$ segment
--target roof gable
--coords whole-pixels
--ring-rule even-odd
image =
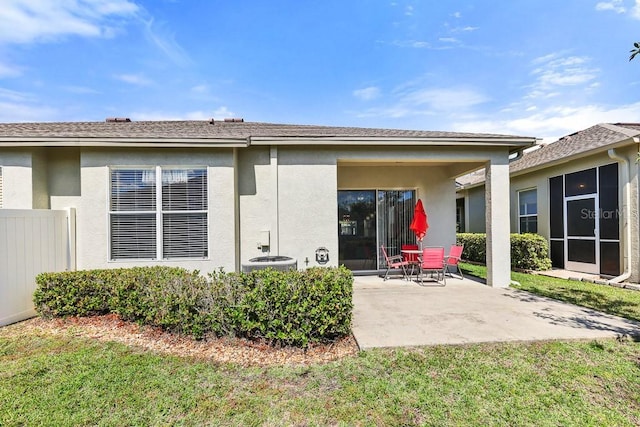
[[[536,150],[526,153],[519,159],[512,162],[510,166],[510,173],[515,173],[558,162],[565,162],[588,153],[600,150],[604,150],[614,145],[621,144],[640,134],[640,124],[633,124],[617,123],[615,124],[599,124],[586,129],[566,136],[553,143],[543,146]]]
[[[514,175],[572,160],[593,152],[602,151],[617,145],[629,143],[634,143],[632,138],[640,136],[640,123],[601,123],[561,138],[557,141],[534,150],[523,154],[520,158],[510,163],[510,174]],[[484,168],[476,171],[458,178],[457,182],[464,188],[472,187],[483,184],[485,180]]]

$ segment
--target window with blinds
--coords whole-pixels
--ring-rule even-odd
[[[207,174],[205,168],[164,168],[156,167],[135,169],[115,168],[111,170],[110,179],[111,188],[110,195],[110,256],[112,260],[131,259],[153,259],[206,258],[208,254],[208,230],[207,223],[208,211]]]

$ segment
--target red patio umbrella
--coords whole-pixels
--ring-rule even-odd
[[[415,207],[413,220],[409,228],[414,232],[418,241],[421,243],[429,227],[427,219],[427,215],[425,211],[421,200],[419,198]]]

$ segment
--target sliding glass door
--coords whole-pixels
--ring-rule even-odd
[[[384,266],[384,261],[380,249],[380,245],[387,247],[392,254],[400,253],[401,245],[409,243],[415,243],[415,237],[409,229],[416,201],[415,190],[375,190],[338,190],[338,224],[339,246],[339,263],[354,271],[375,271]]]
[[[384,266],[384,258],[379,246],[384,245],[389,254],[399,254],[403,244],[415,244],[415,235],[409,228],[412,221],[416,202],[414,190],[378,190],[378,236],[379,240],[378,245],[378,258],[379,266]]]
[[[338,219],[339,251],[339,263],[344,265],[351,270],[377,270],[376,255],[377,238],[376,233],[376,190],[349,190],[347,191],[338,191]]]

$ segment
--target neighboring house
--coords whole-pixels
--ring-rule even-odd
[[[220,268],[237,272],[248,259],[268,254],[295,257],[299,268],[343,264],[357,272],[373,272],[382,268],[381,243],[398,253],[401,244],[415,240],[408,228],[416,201],[422,199],[429,217],[430,226],[424,246],[447,246],[455,242],[455,178],[481,167],[487,168],[493,194],[487,206],[488,224],[489,285],[503,286],[509,285],[508,156],[534,144],[536,138],[486,134],[245,123],[242,119],[214,121],[133,122],[127,119],[109,119],[105,122],[77,123],[30,123],[0,124],[0,167],[2,171],[3,207],[17,209],[60,209],[72,207],[76,210],[76,264],[79,269],[109,268],[159,264],[185,267],[206,272]]]
[[[558,141],[522,155],[510,163],[511,211],[511,230],[515,233],[535,232],[548,239],[553,267],[613,277],[616,281],[628,280],[638,282],[640,278],[638,171],[637,159],[640,139],[640,123],[617,123],[613,124],[600,124],[564,137]],[[458,179],[458,208],[463,210],[465,230],[469,232],[485,232],[484,204],[485,200],[484,172],[480,171]]]

